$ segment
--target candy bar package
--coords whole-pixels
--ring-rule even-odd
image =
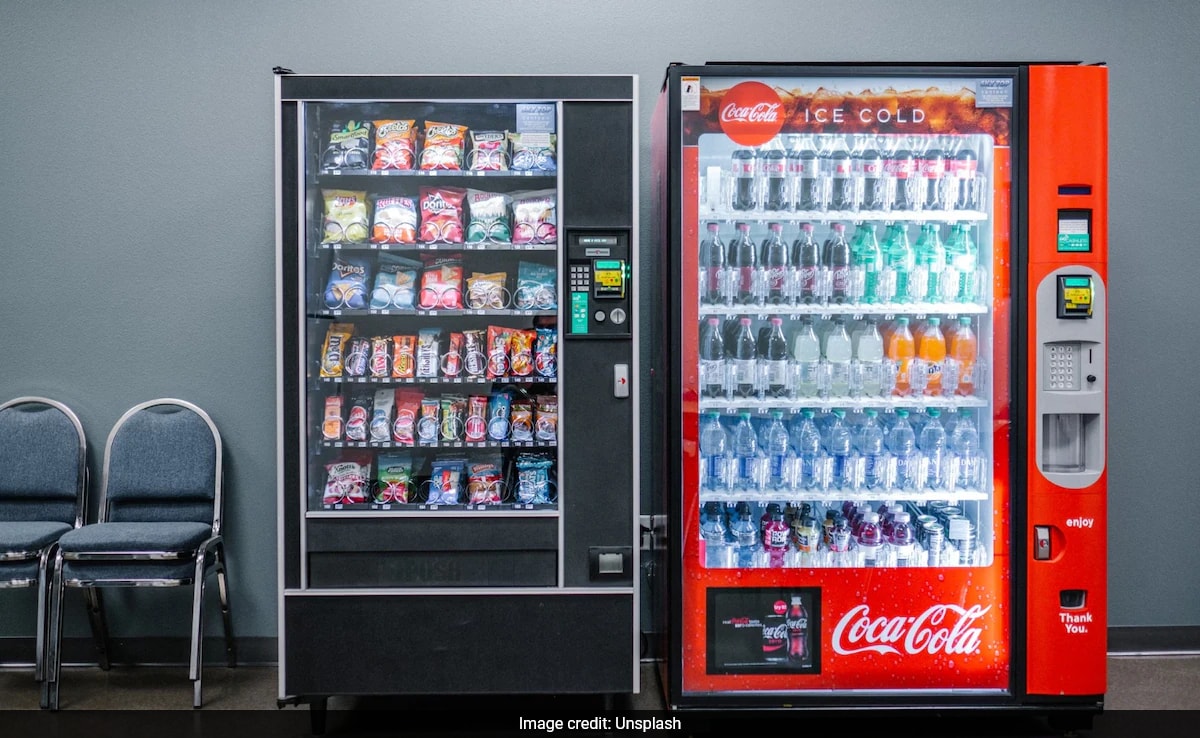
[[[346,423],[345,436],[347,441],[363,442],[368,440],[370,419],[372,412],[374,398],[372,393],[368,391],[360,391],[355,393],[351,400],[350,409]]]
[[[343,428],[342,408],[344,399],[339,395],[325,397],[324,416],[322,426],[322,438],[327,441],[337,441],[341,440]]]
[[[373,499],[375,503],[384,504],[395,503],[404,504],[412,502],[413,480],[412,481],[413,463],[411,454],[403,453],[380,453],[377,462],[378,466],[377,477]]]
[[[322,243],[331,244],[366,243],[369,235],[369,222],[367,208],[367,196],[365,191],[337,190],[323,190],[324,208],[323,235]]]
[[[452,244],[462,244],[464,237],[463,204],[466,194],[464,189],[448,187],[427,187],[421,187],[419,203],[421,219],[420,234],[420,241],[429,244],[441,243]]]
[[[353,324],[343,323],[334,323],[329,327],[324,343],[320,368],[320,376],[326,378],[334,378],[343,376],[345,361],[345,356],[351,336],[354,330]]]
[[[413,446],[416,442],[416,429],[419,415],[424,397],[421,391],[409,389],[400,389],[395,392],[395,418],[392,428],[392,439],[395,443],[407,446]]]
[[[366,336],[351,336],[344,364],[344,374],[348,377],[361,377],[365,376],[368,368],[371,343]]]
[[[434,378],[438,376],[440,361],[441,331],[437,328],[426,328],[419,331],[418,337],[416,359],[416,378]]]
[[[371,378],[387,378],[391,376],[391,338],[386,336],[371,338],[371,351],[369,363],[369,370]]]
[[[371,477],[372,459],[369,454],[347,454],[338,460],[326,465],[326,480],[323,491],[322,501],[324,505],[349,504],[358,504],[366,502],[368,498],[368,489]]]
[[[556,208],[557,202],[556,193],[553,189],[522,193],[514,193],[513,206],[513,244],[552,244],[557,242]]]
[[[466,460],[461,458],[441,458],[433,460],[432,471],[426,503],[432,505],[453,505],[460,504],[466,464]]]
[[[374,289],[371,294],[370,309],[413,309],[415,305],[417,277],[423,265],[418,261],[387,252],[381,252],[379,258],[375,279]]]
[[[372,413],[369,430],[371,442],[382,442],[387,441],[391,438],[392,424],[395,397],[394,390],[384,389],[375,391]]]
[[[551,488],[550,471],[553,461],[543,456],[530,454],[521,454],[517,459],[516,502],[523,504],[546,504],[552,502],[554,498]]]
[[[440,429],[440,403],[438,399],[426,397],[421,400],[419,415],[416,428],[417,440],[418,444],[436,444]]]
[[[325,306],[331,309],[363,309],[367,307],[367,284],[371,275],[371,260],[362,256],[354,256],[338,253],[334,258],[324,294]]]
[[[511,431],[511,440],[515,442],[529,442],[534,440],[534,423],[533,404],[528,400],[522,399],[512,401],[510,420]]]
[[[345,171],[364,170],[368,168],[368,149],[371,137],[372,122],[366,121],[345,120],[332,122],[327,130],[326,145],[321,157],[321,169],[327,171]]]
[[[533,375],[534,365],[534,347],[536,342],[537,334],[535,330],[513,330],[510,339],[510,374],[515,377],[527,377]]]
[[[510,195],[467,189],[468,218],[466,239],[468,243],[507,243],[512,241],[512,229],[509,214],[512,199]]]
[[[419,158],[421,170],[463,170],[465,141],[468,127],[456,124],[426,121],[425,128],[424,145]]]
[[[486,340],[486,333],[481,330],[465,330],[463,334],[463,348],[464,370],[467,377],[476,379],[484,377],[487,367]]]
[[[393,355],[392,364],[392,378],[415,378],[416,362],[416,353],[417,337],[410,335],[397,335],[392,338]]]
[[[557,282],[557,271],[555,266],[533,262],[521,261],[518,265],[517,288],[514,294],[514,307],[521,310],[557,310],[556,286]]]
[[[463,367],[464,333],[451,332],[449,336],[448,350],[441,358],[440,365],[443,378],[456,378],[462,375]]]
[[[510,417],[512,401],[511,396],[505,392],[496,392],[491,395],[488,407],[487,436],[491,441],[504,441],[509,440],[510,432]]]
[[[475,505],[499,504],[503,499],[503,478],[500,455],[496,454],[487,456],[473,463],[467,464],[467,503]]]
[[[375,202],[370,242],[376,244],[416,244],[419,218],[417,204],[411,197],[377,197]]]
[[[416,165],[417,137],[416,120],[374,120],[375,142],[371,170],[413,170]]]
[[[464,440],[473,443],[485,442],[487,435],[488,398],[484,396],[470,396],[467,401],[467,414],[464,429]]]
[[[441,400],[441,418],[439,436],[439,440],[444,443],[461,442],[463,438],[467,404],[466,398],[458,395],[442,395]]]
[[[505,171],[509,169],[507,131],[470,131],[471,149],[467,157],[468,169],[472,171]]]
[[[557,328],[536,328],[537,338],[535,351],[534,366],[538,375],[545,378],[555,378],[557,367],[556,355],[557,351]]]
[[[509,294],[506,287],[507,273],[503,272],[489,273],[485,274],[476,272],[467,281],[467,308],[474,310],[497,310],[509,308]]]
[[[509,373],[510,361],[509,357],[511,336],[513,329],[499,326],[489,326],[487,330],[487,363],[486,378],[491,379],[505,378]]]
[[[421,254],[424,266],[420,279],[420,290],[418,298],[418,307],[423,310],[463,309],[462,297],[463,275],[462,254]]]
[[[556,170],[556,160],[555,156],[556,142],[556,135],[551,133],[513,133],[508,134],[511,150],[511,168],[515,171],[537,171],[552,172]]]
[[[536,413],[534,437],[536,441],[548,442],[552,443],[557,442],[558,410],[557,397],[552,395],[543,395],[536,398],[535,403]]]

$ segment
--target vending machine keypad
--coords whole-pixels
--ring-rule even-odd
[[[1080,391],[1080,373],[1079,360],[1080,346],[1076,343],[1050,343],[1045,346],[1044,376],[1044,385],[1046,389],[1054,391]]]

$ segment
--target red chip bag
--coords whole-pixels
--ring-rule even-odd
[[[466,189],[444,187],[422,187],[420,191],[420,214],[421,218],[420,241],[424,243],[463,243],[464,236],[463,213],[463,204],[466,194]]]
[[[415,168],[416,158],[417,131],[414,120],[375,120],[375,146],[371,169],[376,170],[411,170]]]
[[[462,125],[425,121],[425,142],[420,158],[420,170],[461,170],[463,166],[465,140],[468,128]]]

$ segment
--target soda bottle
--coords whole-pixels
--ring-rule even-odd
[[[826,448],[832,459],[832,467],[830,485],[840,489],[852,486],[851,446],[850,433],[844,422],[845,410],[837,409],[832,412],[834,418],[829,430]]]
[[[791,265],[794,275],[796,302],[803,304],[812,304],[820,301],[821,293],[821,283],[820,272],[822,264],[821,247],[813,237],[813,224],[803,222],[800,227],[800,235],[793,244],[791,254]]]
[[[777,488],[783,486],[783,474],[784,462],[788,454],[790,441],[788,433],[782,421],[782,411],[775,410],[771,412],[771,421],[767,424],[765,449],[769,462],[769,473],[772,485]]]
[[[920,360],[925,375],[924,394],[928,396],[938,396],[942,394],[942,379],[943,367],[946,357],[946,343],[940,327],[940,319],[936,317],[931,317],[927,321],[917,342],[917,355]]]
[[[918,163],[923,190],[924,208],[930,210],[940,210],[945,209],[945,202],[942,195],[943,189],[943,179],[946,167],[945,152],[940,149],[936,142],[932,142],[922,155]]]
[[[887,448],[889,452],[895,459],[895,475],[894,486],[901,488],[910,488],[916,483],[917,462],[915,434],[908,422],[908,410],[898,409],[895,412],[896,420],[889,431],[887,437]]]
[[[755,301],[755,272],[758,264],[756,247],[749,234],[750,224],[738,221],[735,225],[736,234],[729,246],[727,264],[732,273],[729,278],[732,292],[738,301],[745,305]]]
[[[951,435],[951,448],[955,456],[955,464],[957,468],[957,486],[974,489],[980,486],[982,482],[981,476],[983,464],[979,435],[971,416],[970,409],[961,408],[957,422]]]
[[[892,520],[890,536],[888,541],[896,567],[905,567],[917,565],[917,560],[914,554],[916,536],[911,524],[911,515],[907,512],[896,512]]]
[[[848,396],[850,389],[850,365],[853,351],[850,337],[847,333],[843,320],[839,318],[834,321],[834,326],[826,340],[825,359],[830,368],[830,396]]]
[[[737,502],[734,518],[729,527],[731,536],[735,546],[737,557],[737,566],[743,568],[753,567],[755,555],[758,549],[759,532],[751,518],[751,508],[749,503],[745,501]]]
[[[794,360],[797,367],[795,394],[799,397],[815,397],[819,390],[819,379],[821,348],[819,339],[814,330],[811,318],[805,317],[802,321],[801,326],[794,339]]]
[[[946,484],[946,462],[947,454],[946,434],[939,420],[940,412],[937,408],[929,408],[926,413],[929,418],[920,432],[919,448],[927,464],[927,474],[924,485],[935,490],[944,488]]]
[[[732,376],[732,382],[734,393],[739,397],[746,398],[754,396],[756,391],[757,355],[755,338],[751,332],[751,318],[744,317],[739,320],[732,344],[727,344],[727,352],[731,352]]]
[[[830,285],[829,290],[829,302],[835,304],[844,304],[850,302],[850,280],[851,258],[850,247],[845,237],[845,225],[841,223],[832,223],[832,235],[825,241],[822,262],[829,272]]]
[[[853,175],[851,155],[845,148],[840,138],[835,138],[832,150],[828,152],[827,164],[830,182],[830,201],[829,206],[830,210],[852,211],[857,209],[856,182]]]
[[[814,411],[810,409],[803,409],[799,425],[794,430],[792,437],[796,452],[800,460],[800,478],[799,483],[802,488],[812,489],[820,485],[822,481],[819,466],[822,442],[821,435],[813,420]]]
[[[760,154],[758,158],[761,179],[765,183],[764,190],[764,209],[771,211],[782,211],[788,208],[786,178],[786,153],[781,149],[768,149]]]
[[[888,190],[889,181],[885,171],[886,167],[885,159],[877,149],[867,146],[857,158],[857,168],[861,178],[861,186],[862,196],[860,206],[862,210],[871,211],[885,211],[891,207],[891,196]]]
[[[829,548],[830,554],[830,565],[837,567],[846,567],[851,565],[850,556],[850,550],[852,535],[850,523],[842,513],[835,513],[835,517],[831,528]]]
[[[852,248],[851,258],[856,281],[861,280],[861,292],[856,295],[859,301],[865,303],[873,303],[878,301],[878,283],[879,273],[883,266],[883,257],[876,237],[874,225],[863,223],[858,227]]]
[[[706,488],[713,490],[724,490],[728,485],[726,458],[729,449],[728,436],[721,423],[717,412],[708,412],[702,422],[699,441],[700,445],[701,462],[705,469]]]
[[[856,534],[856,541],[862,556],[862,565],[866,567],[874,567],[879,559],[883,544],[882,533],[879,526],[879,514],[873,511],[865,512],[862,523]]]
[[[775,510],[771,512],[763,534],[763,546],[768,558],[768,565],[773,568],[782,567],[787,553],[790,530],[784,519],[783,511],[776,506]]]
[[[977,339],[971,328],[971,317],[964,316],[959,318],[959,326],[949,341],[948,354],[956,362],[958,382],[956,394],[966,396],[975,395],[975,370],[977,355]]]
[[[946,255],[950,265],[958,273],[958,281],[957,300],[966,303],[974,303],[977,298],[975,273],[978,265],[978,251],[969,231],[969,225],[965,223],[957,223],[952,226],[951,236],[946,245]]]
[[[865,411],[867,417],[859,437],[859,452],[863,459],[863,469],[862,486],[867,489],[878,489],[886,486],[886,466],[884,440],[884,432],[877,419],[878,411],[874,409],[869,409]]]
[[[909,242],[907,225],[903,223],[893,223],[889,228],[883,249],[885,268],[891,272],[893,285],[893,299],[899,302],[908,302],[913,298],[909,293],[909,277],[915,266],[915,257],[914,252]]]
[[[876,321],[873,317],[866,322],[866,327],[859,336],[856,354],[862,377],[862,393],[868,397],[878,397],[883,391],[883,374],[884,342]]]
[[[735,424],[732,435],[733,450],[737,463],[738,486],[745,487],[752,487],[756,486],[755,472],[756,462],[758,455],[757,438],[750,420],[751,414],[747,411],[740,413],[738,422]]]
[[[892,207],[893,210],[914,210],[919,209],[920,204],[917,199],[917,167],[916,160],[911,150],[902,146],[892,152],[885,163],[885,173],[894,181]]]
[[[940,239],[939,227],[932,223],[924,223],[921,228],[921,233],[914,248],[914,270],[922,273],[925,286],[923,294],[913,294],[913,299],[917,301],[938,302],[942,300],[941,278],[946,267],[946,251]]]
[[[788,647],[788,661],[798,665],[808,659],[808,615],[801,596],[792,594],[790,604],[785,622],[787,627]]]
[[[779,222],[770,222],[768,226],[768,235],[762,243],[759,260],[765,273],[765,280],[766,301],[771,304],[779,304],[784,303],[787,295],[787,281],[789,265],[789,250],[787,244],[781,238],[782,226]]]
[[[769,325],[760,330],[757,348],[758,360],[762,369],[760,373],[762,386],[766,395],[772,397],[786,397],[789,391],[788,370],[790,357],[782,328],[782,318],[775,317],[770,319]]]
[[[700,338],[700,383],[702,396],[715,398],[726,396],[726,358],[725,345],[718,317],[709,317],[702,328]]]
[[[705,503],[702,512],[702,519],[700,531],[701,537],[705,544],[705,567],[710,568],[718,568],[725,565],[724,554],[727,544],[728,531],[725,523],[723,505],[719,502],[710,501]]]
[[[726,247],[719,234],[719,224],[711,222],[706,224],[707,236],[701,243],[699,248],[700,280],[700,301],[707,304],[718,304],[724,299],[723,281],[725,273],[726,257]]]
[[[797,146],[796,137],[793,136],[785,155],[786,195],[786,209],[791,210],[798,209],[799,183],[802,170],[800,158],[800,152]]]
[[[732,155],[731,169],[734,185],[734,189],[732,206],[733,210],[742,211],[754,210],[756,203],[756,189],[755,185],[756,165],[756,153],[753,149],[739,148],[734,151]]]
[[[796,209],[806,211],[823,211],[825,207],[824,184],[825,180],[822,171],[822,163],[810,137],[802,137],[796,159],[796,164],[798,176],[796,182]]]
[[[908,324],[908,317],[901,317],[897,319],[896,325],[889,334],[885,346],[885,352],[888,360],[895,365],[896,370],[893,394],[899,396],[907,396],[911,390],[911,380],[910,373],[911,365],[916,353],[914,340]]]
[[[949,171],[949,177],[952,181],[951,193],[952,201],[949,205],[956,209],[963,210],[971,210],[982,209],[979,202],[975,182],[978,166],[977,156],[975,151],[968,146],[963,146],[948,163]]]

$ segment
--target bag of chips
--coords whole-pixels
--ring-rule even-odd
[[[465,141],[468,128],[461,125],[426,121],[425,128],[424,146],[420,156],[420,170],[459,170],[463,168]]]
[[[463,271],[461,254],[449,254],[427,253],[421,255],[424,265],[420,280],[420,290],[418,298],[418,308],[424,310],[442,310],[463,309],[462,297]]]
[[[487,434],[489,439],[495,441],[505,441],[509,439],[510,429],[511,396],[505,392],[496,392],[491,395],[488,408]]]
[[[414,120],[373,120],[375,131],[375,144],[371,170],[413,170],[416,164],[417,130]]]
[[[507,150],[507,131],[471,131],[470,135],[471,143],[471,150],[467,158],[468,168],[472,171],[505,171],[509,169],[509,160]]]
[[[368,440],[368,429],[370,417],[372,413],[373,397],[371,392],[356,392],[352,399],[345,432],[347,441],[363,442]]]
[[[435,444],[438,438],[440,421],[440,404],[437,398],[426,398],[422,399],[416,427],[417,442],[421,444]]]
[[[533,171],[554,172],[556,168],[555,150],[556,146],[556,135],[552,133],[513,133],[508,134],[511,150],[511,168],[515,171]]]
[[[511,196],[501,193],[494,193],[468,189],[466,198],[469,217],[467,228],[467,243],[507,243],[512,241],[512,230],[509,215],[509,210],[512,200]]]
[[[320,376],[324,378],[334,378],[343,376],[345,352],[354,330],[353,324],[345,323],[334,323],[328,329],[323,348],[320,369]]]
[[[371,294],[370,309],[413,309],[415,305],[417,276],[422,265],[418,261],[387,252],[380,252],[375,279],[374,288]]]
[[[513,244],[552,244],[557,242],[556,209],[557,202],[555,190],[542,190],[514,196],[513,205],[514,227]]]
[[[432,505],[455,505],[460,504],[464,471],[466,464],[465,459],[456,458],[452,459],[437,459],[433,462],[429,490],[427,496],[426,503]]]
[[[419,330],[417,345],[416,366],[416,377],[423,378],[434,378],[438,376],[440,357],[441,331],[437,328],[428,328]]]
[[[534,345],[536,341],[537,334],[535,330],[515,330],[511,332],[510,343],[510,375],[518,377],[526,377],[533,375],[534,363]]]
[[[507,279],[507,272],[501,272],[485,274],[476,272],[467,281],[467,292],[466,301],[468,309],[479,310],[501,310],[509,307],[509,293],[505,286]]]
[[[416,444],[416,428],[419,414],[424,397],[423,393],[417,390],[407,389],[396,390],[395,397],[396,406],[395,419],[392,428],[392,439],[395,443],[410,446]]]
[[[374,442],[384,442],[389,440],[391,436],[395,397],[394,390],[382,389],[375,392],[373,409],[369,428],[370,440]]]
[[[324,208],[323,235],[322,243],[327,244],[358,243],[366,243],[369,233],[368,226],[367,197],[365,191],[336,190],[323,190]]]
[[[463,242],[463,204],[466,194],[464,189],[448,187],[421,187],[419,201],[421,218],[420,241],[427,244],[438,243],[451,243],[455,244]]]
[[[416,244],[419,216],[416,202],[411,197],[378,197],[375,201],[374,213],[370,241],[375,244]]]
[[[392,372],[392,378],[415,378],[416,360],[416,349],[417,337],[410,335],[393,336],[392,343],[393,349]]]
[[[516,461],[517,470],[516,501],[522,504],[547,504],[553,501],[551,489],[550,470],[554,462],[543,456],[531,454],[521,454]]]
[[[534,422],[533,405],[529,400],[513,400],[510,418],[510,428],[511,440],[515,442],[530,442],[534,440]]]
[[[340,252],[335,255],[324,294],[324,302],[329,309],[363,309],[367,307],[367,284],[370,278],[371,263],[368,258],[361,256],[351,256]]]
[[[547,378],[556,378],[557,328],[537,328],[537,341],[535,349],[534,367],[538,375]]]
[[[330,126],[326,145],[321,158],[321,168],[325,171],[340,171],[365,170],[368,165],[368,148],[371,136],[371,123],[367,121],[346,120],[348,121],[334,121]]]
[[[325,398],[325,404],[324,417],[322,427],[322,438],[327,441],[338,441],[342,439],[343,423],[342,413],[343,399],[339,394]]]
[[[557,397],[552,395],[543,395],[536,398],[536,413],[534,439],[538,441],[549,442],[557,442],[558,407]]]
[[[557,271],[554,266],[532,262],[520,261],[518,269],[517,288],[514,294],[513,307],[522,310],[557,310],[556,284]]]
[[[412,477],[413,460],[411,455],[406,453],[381,453],[378,458],[377,482],[375,487],[374,502],[381,504],[396,503],[405,504],[411,502],[413,486]]]
[[[501,457],[497,455],[491,455],[473,463],[467,465],[467,504],[479,505],[497,504],[503,501],[503,477],[501,463]]]
[[[324,505],[351,504],[362,504],[368,499],[368,487],[371,476],[372,457],[368,454],[350,454],[325,466],[327,476],[324,487],[322,501]]]

